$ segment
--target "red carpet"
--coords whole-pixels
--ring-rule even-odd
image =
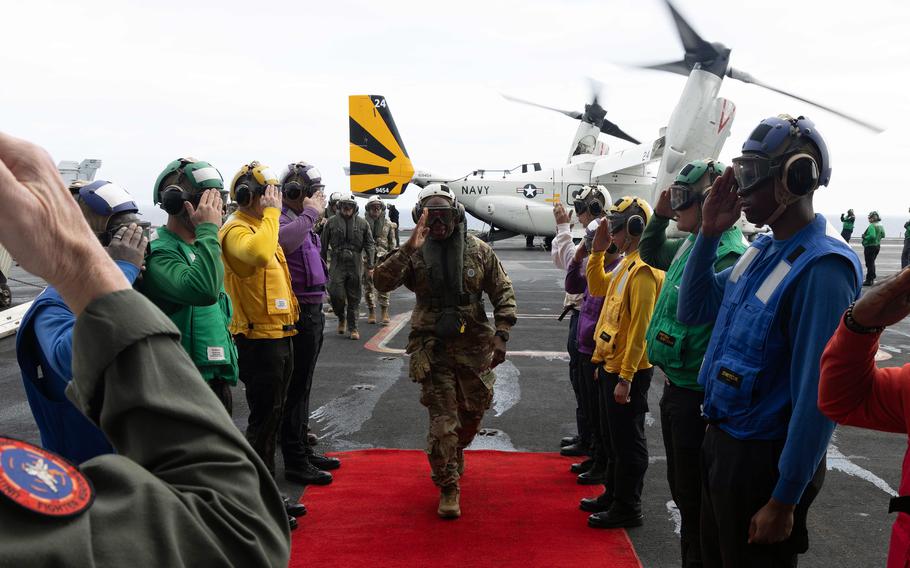
[[[293,534],[290,568],[319,567],[430,567],[434,568],[603,566],[619,568],[638,568],[642,567],[624,530],[594,530],[586,527],[587,513],[578,510],[578,499],[596,494],[600,488],[579,486],[567,469],[572,460],[554,454],[481,451],[467,451],[465,476],[461,482],[461,519],[446,521],[437,517],[438,491],[430,480],[426,456],[422,451],[366,450],[338,454],[343,463],[330,486],[309,486],[303,500],[309,511]]]

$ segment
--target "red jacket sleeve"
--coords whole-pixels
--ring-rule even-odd
[[[887,368],[877,368],[874,359],[878,346],[878,334],[860,334],[850,331],[842,321],[822,355],[818,405],[820,410],[831,419],[841,424],[897,433],[908,433],[907,423],[910,418],[906,415],[907,401],[910,396],[910,366]]]

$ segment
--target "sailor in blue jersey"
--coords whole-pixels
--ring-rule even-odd
[[[113,453],[113,448],[101,430],[73,405],[64,392],[72,377],[72,335],[76,317],[53,286],[48,286],[35,300],[21,321],[16,341],[16,352],[28,401],[40,433],[43,447],[59,454],[77,464],[102,454]],[[123,188],[106,181],[86,182],[76,181],[70,188],[90,226],[132,285],[140,272],[147,241],[139,224],[138,209],[132,198]]]
[[[705,390],[703,412],[709,425],[702,448],[702,485],[701,539],[704,567],[757,567],[796,566],[797,555],[808,550],[807,513],[824,480],[824,457],[834,426],[817,408],[820,356],[846,308],[857,298],[863,281],[859,259],[833,227],[813,209],[812,194],[819,186],[829,184],[831,168],[827,147],[811,120],[783,115],[761,121],[743,146],[743,153],[716,183],[703,209],[703,225],[684,272],[678,305],[678,319],[688,325],[716,322],[698,379]],[[713,265],[720,235],[738,220],[742,211],[751,223],[770,226],[774,234],[760,236],[733,267],[715,275]]]

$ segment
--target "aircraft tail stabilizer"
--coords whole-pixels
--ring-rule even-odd
[[[363,196],[378,195],[384,198],[394,198],[402,194],[414,176],[414,169],[388,106],[385,97],[378,95],[351,95],[349,99],[350,158],[350,180],[352,193]]]

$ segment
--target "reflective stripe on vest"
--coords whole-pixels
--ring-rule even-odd
[[[746,250],[734,267],[729,278],[730,282],[737,283],[741,275],[747,270],[750,265],[758,255],[760,251],[757,247],[752,246]]]

